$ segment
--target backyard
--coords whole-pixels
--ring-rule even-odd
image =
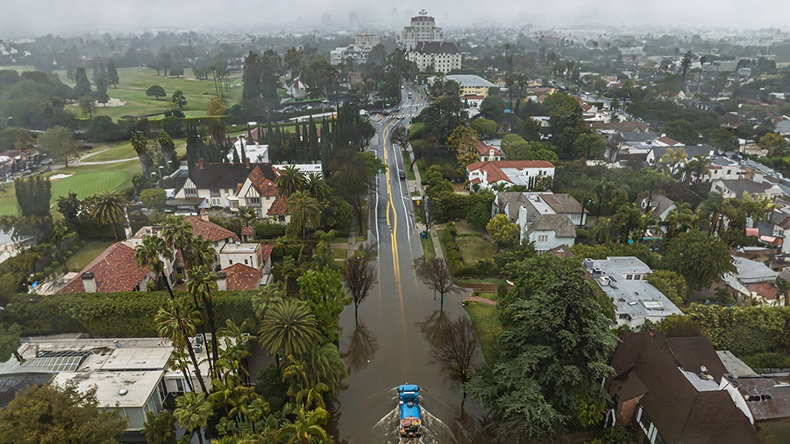
[[[499,318],[499,313],[495,305],[491,305],[482,302],[468,301],[465,304],[465,309],[473,322],[480,341],[482,351],[485,358],[486,362],[490,364],[496,361],[499,353],[498,343],[499,337],[502,331],[502,327]],[[478,296],[496,302],[498,298],[497,293],[489,293],[483,292],[476,295]]]
[[[66,260],[66,266],[69,271],[77,272],[81,270],[86,266],[113,243],[112,241],[107,241],[93,240],[85,243],[83,247],[76,251],[73,256]]]

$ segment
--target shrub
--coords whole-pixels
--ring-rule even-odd
[[[457,237],[458,233],[457,232],[457,228],[455,222],[450,222],[447,226],[447,230],[450,235],[451,235],[453,239]]]
[[[282,224],[273,223],[265,222],[260,222],[255,224],[256,237],[262,239],[268,239],[281,237],[285,235],[286,225]]]

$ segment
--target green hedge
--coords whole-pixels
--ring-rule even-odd
[[[20,324],[24,335],[41,335],[86,332],[97,337],[156,337],[157,333],[154,318],[160,307],[165,306],[171,298],[167,292],[128,292],[126,293],[92,293],[40,296],[31,301],[11,303],[0,314],[0,322]],[[223,325],[226,319],[230,319],[240,324],[246,319],[254,316],[251,305],[251,300],[256,291],[228,291],[214,293],[214,303],[217,314],[217,325]],[[177,296],[192,298],[184,292],[177,292]]]

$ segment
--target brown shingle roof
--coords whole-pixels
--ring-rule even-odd
[[[276,185],[274,180],[277,176],[277,170],[273,168],[271,164],[258,164],[249,174],[248,179],[250,179],[252,185],[261,196],[277,196],[278,194]]]
[[[665,339],[662,333],[657,333],[653,336],[646,332],[625,334],[610,363],[616,374],[606,382],[610,395],[622,402],[644,393],[639,402],[665,442],[682,443],[721,443],[728,442],[750,444],[759,442],[756,432],[743,412],[739,410],[727,392],[718,390],[698,391],[687,377],[680,371],[680,367],[689,372],[699,373],[702,365],[706,366],[709,374],[718,382],[726,371],[708,338],[702,337]]]
[[[540,214],[530,226],[527,234],[530,234],[536,231],[554,231],[558,238],[576,238],[576,227],[567,215],[563,214]]]
[[[139,265],[135,257],[135,250],[120,241],[109,247],[82,270],[80,274],[59,290],[57,294],[84,293],[85,289],[81,274],[87,272],[93,272],[97,287],[97,292],[106,293],[134,291],[148,273],[147,267]]]
[[[580,214],[582,211],[582,205],[574,198],[568,194],[540,194],[539,197],[555,212],[559,214]],[[586,208],[585,213],[589,212]]]
[[[212,222],[203,220],[200,216],[189,216],[184,219],[191,224],[193,229],[193,235],[196,237],[200,235],[205,239],[215,242],[225,239],[231,238],[235,242],[240,242],[240,238],[235,233]]]
[[[226,286],[227,290],[247,290],[257,288],[262,276],[262,272],[252,267],[240,263],[236,263],[220,271],[226,273]]]

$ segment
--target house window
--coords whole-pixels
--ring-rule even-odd
[[[641,405],[640,404],[638,415],[638,422],[640,426],[643,430],[646,435],[650,433],[651,422],[648,417]]]
[[[260,197],[248,197],[247,199],[247,203],[250,204],[260,204]]]
[[[230,208],[238,208],[239,206],[239,205],[238,201],[232,200],[234,201],[230,201]]]
[[[246,260],[245,258],[244,263],[245,265],[249,265],[247,258]]]
[[[285,216],[281,215],[279,216],[278,217],[278,221],[281,222],[285,222]]]
[[[198,196],[198,193],[196,188],[185,188],[185,195],[189,197],[189,196],[196,197]]]
[[[538,235],[538,242],[547,242],[548,240],[548,235]]]
[[[229,265],[232,265],[233,264],[233,260],[231,258],[229,261]]]
[[[213,197],[219,197],[220,195],[220,190],[218,189],[210,189],[210,196]]]

